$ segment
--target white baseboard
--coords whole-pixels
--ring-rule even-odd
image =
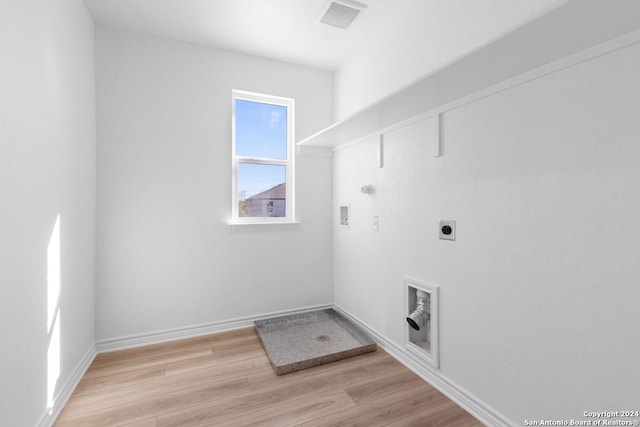
[[[255,321],[272,317],[288,315],[329,308],[333,308],[333,304],[322,304],[303,308],[266,313],[258,315],[248,316],[193,326],[149,333],[99,341],[95,344],[97,353],[103,353],[121,350],[182,339],[239,329],[253,326]]]
[[[58,416],[59,416],[75,389],[94,359],[97,353],[95,344],[92,344],[78,364],[69,378],[56,394],[54,397],[54,401],[53,406],[44,413],[36,425],[39,427],[52,427]]]
[[[361,320],[346,310],[334,304],[334,309],[346,317],[360,327],[386,351],[396,359],[422,378],[476,418],[487,426],[506,427],[517,425],[459,386],[453,383],[444,377],[435,369],[426,363],[420,360],[412,353],[388,339]]]
[[[36,425],[40,427],[51,427],[61,412],[97,354],[102,353],[138,347],[146,345],[171,341],[239,329],[253,326],[253,322],[272,317],[294,314],[323,309],[333,308],[333,304],[324,304],[296,309],[280,311],[204,324],[126,337],[100,341],[93,344],[78,364],[70,377],[64,385],[56,394],[53,407],[41,416],[40,420]]]
[[[294,314],[317,310],[332,308],[346,317],[360,327],[385,350],[392,356],[448,397],[457,404],[479,420],[488,426],[505,427],[516,425],[467,391],[445,378],[435,369],[421,361],[412,353],[391,341],[364,322],[346,310],[334,304],[323,304],[296,309],[280,311],[226,320],[205,324],[101,341],[92,346],[79,363],[69,379],[56,395],[53,407],[42,416],[37,426],[42,427],[48,427],[52,426],[86,371],[97,354],[188,338],[239,329],[253,326],[253,322],[267,318]]]

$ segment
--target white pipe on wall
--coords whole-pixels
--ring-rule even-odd
[[[418,289],[416,289],[416,309],[407,317],[407,321],[412,328],[419,331],[421,327],[425,326],[430,319],[430,315],[428,311],[428,293]]]

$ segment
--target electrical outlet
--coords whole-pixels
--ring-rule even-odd
[[[374,231],[378,231],[379,227],[379,217],[377,216],[373,216],[372,223],[372,230]]]
[[[439,220],[439,238],[446,240],[455,240],[455,220]]]

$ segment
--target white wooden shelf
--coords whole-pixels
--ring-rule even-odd
[[[572,0],[501,38],[482,46],[459,60],[444,67],[358,112],[298,142],[298,146],[336,147],[376,133],[427,112],[437,113],[461,104],[460,100],[536,69],[555,62],[640,28],[640,2],[633,0],[611,2],[599,0]]]

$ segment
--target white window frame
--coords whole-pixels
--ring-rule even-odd
[[[294,223],[295,219],[295,145],[294,124],[295,116],[293,99],[232,89],[232,217],[232,223],[241,224],[255,224]],[[287,159],[282,159],[236,156],[236,100],[243,100],[287,107]],[[285,166],[286,194],[285,211],[287,216],[281,217],[239,217],[238,170],[239,163],[246,163]]]

